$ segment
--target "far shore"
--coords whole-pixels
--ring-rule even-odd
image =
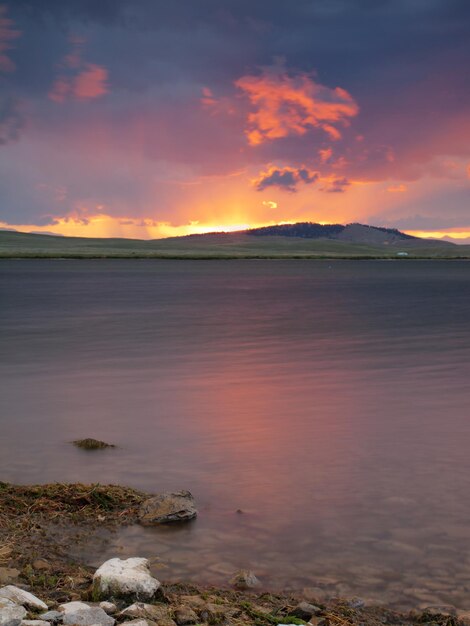
[[[16,232],[0,231],[0,259],[125,259],[180,260],[298,260],[398,260],[403,261],[437,259],[441,260],[470,259],[470,246],[453,244],[446,241],[411,238],[397,232],[385,233],[376,228],[360,227],[360,232],[351,232],[351,239],[339,239],[323,237],[267,235],[255,236],[246,232],[216,233],[197,236],[177,237],[153,240],[108,238],[65,237]]]
[[[390,256],[356,255],[331,256],[327,255],[182,255],[139,255],[135,254],[123,255],[99,255],[71,254],[67,255],[61,254],[4,254],[0,252],[0,261],[5,260],[153,260],[157,261],[172,260],[195,261],[230,261],[237,260],[241,261],[252,260],[286,261],[297,260],[320,261],[393,261],[401,262],[420,261],[457,261],[470,260],[470,255],[454,256],[419,256],[415,255],[406,257]]]

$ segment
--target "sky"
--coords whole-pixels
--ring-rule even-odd
[[[470,241],[470,1],[464,0],[177,0],[0,0],[0,228],[78,236],[155,238],[296,221],[331,223],[358,222],[397,228],[419,236],[444,237],[464,244]]]

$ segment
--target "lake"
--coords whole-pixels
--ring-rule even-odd
[[[22,483],[76,481],[124,484],[151,492],[190,489],[198,502],[199,518],[187,526],[152,529],[130,526],[108,540],[91,539],[82,556],[93,566],[110,556],[147,556],[161,580],[181,579],[206,583],[225,583],[236,568],[252,568],[268,589],[309,589],[314,596],[355,595],[403,607],[447,603],[467,609],[470,586],[470,263],[463,261],[288,261],[4,260],[0,262],[1,334],[0,386],[2,435],[0,442],[1,480]],[[93,437],[117,444],[118,448],[90,453],[73,447],[71,439]]]

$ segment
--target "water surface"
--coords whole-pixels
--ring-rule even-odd
[[[34,261],[0,262],[1,334],[0,391],[2,436],[0,442],[1,479],[23,484],[59,480],[121,483],[152,492],[189,488],[198,500],[199,519],[183,528],[125,529],[107,545],[95,544],[83,555],[93,565],[114,554],[152,557],[159,577],[221,583],[238,567],[252,568],[267,587],[309,588],[314,595],[358,595],[400,605],[450,603],[467,609],[470,584],[470,264],[466,262],[374,261]],[[87,454],[67,442],[91,436],[118,444],[118,449]]]

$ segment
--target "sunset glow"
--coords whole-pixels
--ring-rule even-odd
[[[446,237],[462,243],[470,231],[470,116],[464,72],[466,52],[465,19],[441,0],[432,9],[421,3],[367,10],[359,2],[310,5],[302,1],[287,9],[275,1],[267,13],[258,3],[246,8],[230,1],[222,12],[189,3],[186,13],[144,1],[140,10],[127,0],[119,0],[102,9],[67,0],[57,14],[45,6],[41,29],[23,1],[0,0],[0,228],[81,236],[156,238],[214,231],[228,231],[284,222],[308,221],[334,223],[360,222],[396,228],[425,237]],[[383,41],[371,37],[371,32],[385,32]],[[440,23],[439,35],[430,36],[434,23]],[[385,44],[400,34],[400,46]],[[412,24],[423,25],[418,35]],[[199,23],[204,37],[192,26]]]

